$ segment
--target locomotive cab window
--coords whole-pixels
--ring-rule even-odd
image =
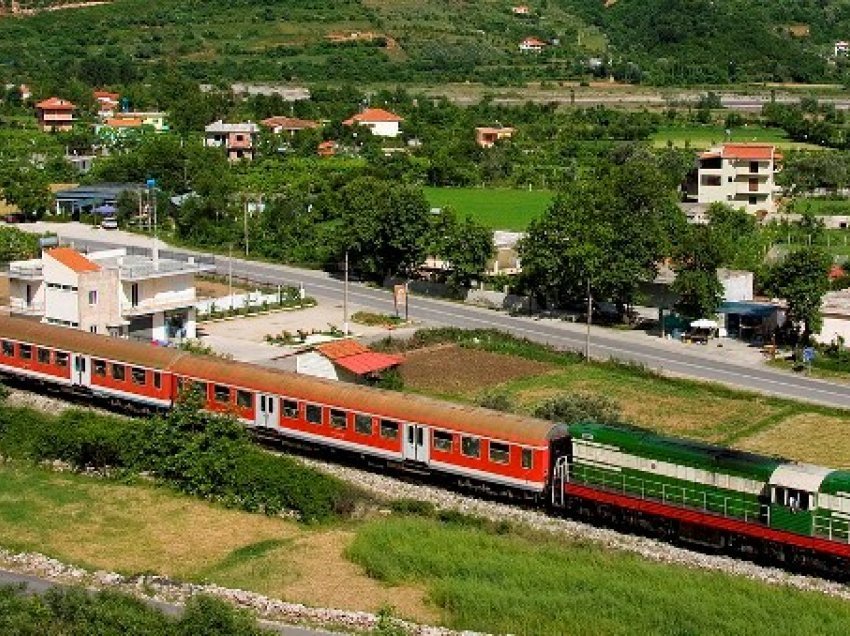
[[[368,435],[373,435],[373,426],[372,417],[364,414],[355,414],[355,432],[359,434]]]
[[[533,465],[533,453],[532,449],[528,448],[523,448],[521,455],[521,464],[523,469],[532,469]]]
[[[51,356],[50,354],[50,350],[42,348],[38,348],[37,353],[37,359],[39,364],[49,365]]]
[[[94,359],[92,363],[92,371],[95,376],[106,376],[106,362],[103,360]]]
[[[253,405],[252,393],[248,391],[242,390],[237,390],[236,397],[236,401],[237,405],[241,408],[251,408]]]
[[[111,366],[112,368],[112,379],[119,381],[125,381],[125,369],[124,365],[116,364],[113,363]]]
[[[10,357],[14,357],[14,345],[12,342],[3,340],[2,343],[2,351],[3,355]]]
[[[282,399],[282,412],[285,417],[294,419],[298,417],[298,403],[296,400]]]
[[[382,419],[380,423],[380,434],[382,438],[393,440],[397,439],[399,434],[399,423],[391,420]]]
[[[61,367],[67,367],[69,364],[69,354],[65,352],[56,352],[55,357],[55,362],[56,366]]]
[[[463,436],[461,440],[461,450],[463,455],[473,458],[480,458],[480,440],[479,438]]]
[[[509,463],[510,447],[506,444],[490,442],[489,447],[489,455],[490,461],[494,463],[505,464]]]
[[[332,428],[339,429],[346,429],[346,412],[342,410],[336,409],[330,409],[330,424]]]
[[[433,440],[432,445],[435,450],[446,452],[452,452],[453,436],[451,433],[443,431],[433,431]]]
[[[306,420],[313,424],[322,425],[322,409],[320,406],[312,404],[307,404],[305,410]]]
[[[19,354],[22,359],[32,359],[32,345],[20,344],[19,347]]]
[[[229,387],[222,385],[214,385],[214,398],[216,402],[226,403],[230,401],[230,391]]]
[[[144,386],[146,383],[146,373],[144,369],[136,367],[132,367],[131,370],[131,374],[132,382],[137,385]]]
[[[773,493],[772,502],[777,505],[785,506],[795,511],[805,511],[810,510],[813,505],[813,498],[809,493],[805,491],[777,486],[773,488]]]

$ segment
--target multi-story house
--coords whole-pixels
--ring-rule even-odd
[[[103,120],[113,117],[118,109],[120,96],[118,93],[114,93],[107,91],[94,91],[93,96],[97,104],[98,110],[98,117]]]
[[[476,143],[483,148],[492,148],[498,141],[511,139],[516,129],[509,127],[503,127],[478,127],[475,129],[476,137]]]
[[[354,115],[348,119],[341,122],[345,125],[350,126],[356,125],[363,126],[369,129],[373,135],[383,137],[397,137],[400,133],[400,123],[405,120],[396,114],[386,110],[378,108],[368,108]]]
[[[775,213],[779,189],[776,184],[775,175],[781,168],[782,155],[773,144],[735,144],[729,143],[702,153],[699,157],[697,176],[697,202],[703,204],[719,202],[743,208],[750,213]]]
[[[204,145],[208,147],[220,147],[225,148],[229,161],[236,161],[244,159],[253,160],[259,130],[258,126],[252,122],[230,124],[219,120],[205,127],[205,136]]]
[[[76,106],[71,102],[67,100],[54,97],[36,103],[36,115],[39,128],[43,131],[68,131],[72,130],[74,122],[74,113]]]
[[[260,123],[274,134],[280,134],[285,133],[293,136],[297,133],[304,130],[318,128],[320,124],[315,121],[283,116],[275,116],[262,120]]]
[[[126,249],[114,249],[84,255],[69,247],[58,247],[44,250],[41,258],[9,263],[10,314],[39,320],[46,323],[74,328],[95,333],[153,341],[177,340],[196,337],[195,274],[213,269],[209,264],[127,254]]]

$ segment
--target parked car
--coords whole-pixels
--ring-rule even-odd
[[[25,222],[25,216],[20,213],[11,213],[3,216],[2,220],[7,223],[21,223]]]
[[[118,221],[116,217],[106,217],[102,219],[100,226],[103,229],[107,230],[111,230],[118,229]]]

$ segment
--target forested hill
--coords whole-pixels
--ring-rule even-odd
[[[845,82],[846,59],[833,59],[833,42],[850,39],[850,2],[846,0],[648,0],[320,0],[117,0],[106,5],[21,16],[0,15],[0,80],[60,85],[76,78],[88,84],[117,85],[151,79],[165,68],[180,70],[199,81],[224,82],[239,80],[320,82],[331,81],[430,83],[470,80],[502,85],[611,75],[623,81],[657,84],[683,84],[759,81]],[[520,53],[518,44],[530,35],[547,43],[542,53]],[[20,7],[41,7],[65,2],[21,2]],[[528,6],[528,15],[517,14],[513,7]]]

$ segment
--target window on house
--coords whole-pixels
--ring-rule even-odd
[[[282,399],[282,412],[285,417],[294,419],[298,418],[298,403],[296,400]]]
[[[751,161],[749,165],[749,172],[752,173],[758,173],[759,171],[759,165],[758,161]]]
[[[131,370],[131,374],[132,382],[143,387],[146,383],[146,372],[143,368],[133,367]]]
[[[90,328],[90,333],[96,334],[97,332],[97,326],[95,325],[91,325]]]
[[[380,422],[380,436],[383,438],[393,440],[397,439],[399,434],[399,423],[391,420],[382,419]]]
[[[306,420],[311,423],[319,425],[323,424],[322,423],[322,409],[320,406],[312,404],[307,404],[305,410]]]
[[[56,352],[55,357],[55,362],[56,366],[61,367],[67,367],[69,364],[69,354],[65,352]]]
[[[756,205],[758,201],[758,198],[755,196],[750,196],[748,200],[749,204],[752,205]]]
[[[373,421],[371,416],[360,414],[355,414],[355,432],[364,435],[373,435]]]
[[[156,389],[162,389],[161,373],[159,372],[153,372],[153,384]]]
[[[124,365],[118,364],[111,364],[112,370],[112,379],[119,381],[125,381],[125,369]]]
[[[4,340],[2,343],[2,352],[4,356],[10,357],[14,357],[14,343]]]
[[[237,406],[241,408],[251,408],[253,405],[253,396],[251,392],[243,390],[237,390],[236,399]]]
[[[339,429],[345,429],[347,424],[346,417],[346,412],[342,410],[336,409],[330,409],[330,424],[332,428]]]
[[[473,458],[480,458],[480,438],[463,436],[461,442],[461,450],[463,455]]]
[[[704,175],[702,178],[702,184],[705,186],[721,186],[721,177],[718,175]]]
[[[452,452],[453,436],[451,433],[443,431],[434,431],[432,438],[433,449],[444,452]]]
[[[505,464],[509,463],[509,459],[510,455],[509,450],[509,446],[505,444],[493,442],[490,442],[489,447],[489,455],[490,461],[494,463]]]
[[[214,385],[214,398],[216,402],[226,403],[230,401],[230,391],[229,387],[222,385]]]
[[[91,306],[95,306],[97,303],[97,297],[98,295],[96,290],[92,290],[88,292],[88,304]]]
[[[39,364],[50,365],[50,350],[42,348],[38,348],[37,353],[37,360]]]
[[[32,346],[25,344],[19,344],[19,356],[23,359],[32,359]]]
[[[96,359],[92,361],[92,371],[94,375],[99,376],[106,376],[106,361]]]
[[[531,469],[533,466],[533,453],[532,449],[527,448],[523,448],[521,455],[521,464],[523,469]]]

